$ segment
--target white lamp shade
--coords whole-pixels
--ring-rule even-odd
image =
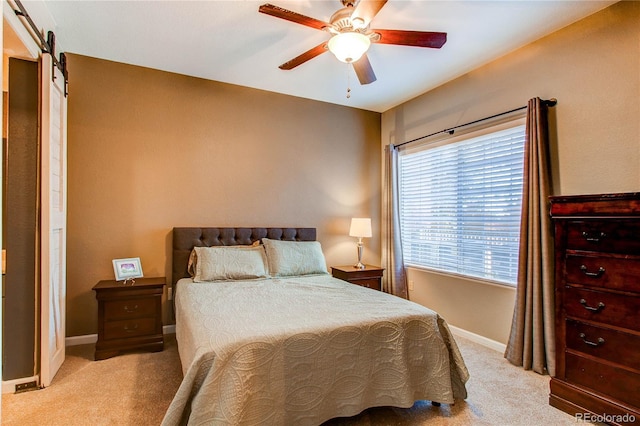
[[[350,236],[362,238],[365,237],[372,237],[372,233],[371,220],[370,218],[352,218],[351,223],[349,234]]]
[[[370,38],[361,33],[355,32],[344,32],[333,36],[328,43],[328,48],[336,57],[339,60],[346,63],[355,62],[367,51],[371,43]]]

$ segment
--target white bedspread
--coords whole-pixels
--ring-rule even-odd
[[[163,425],[191,424],[268,425],[316,425],[334,417],[354,415],[369,407],[378,406],[408,407],[420,399],[447,403],[466,398],[465,384],[468,373],[458,349],[444,320],[434,312],[420,305],[377,291],[350,284],[327,275],[317,275],[299,278],[199,283],[186,279],[178,283],[176,294],[176,332],[184,379],[164,418]]]

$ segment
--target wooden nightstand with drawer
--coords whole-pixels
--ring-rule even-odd
[[[98,337],[95,353],[95,360],[100,360],[112,357],[124,351],[136,349],[147,350],[155,352],[163,350],[164,346],[162,323],[162,308],[161,304],[165,283],[165,277],[137,278],[133,284],[107,280],[100,281],[93,287],[98,303]]]
[[[331,267],[332,271],[332,276],[357,285],[378,290],[382,290],[382,280],[384,269],[376,266],[366,265],[364,269],[358,269],[351,265],[346,266],[337,266]]]

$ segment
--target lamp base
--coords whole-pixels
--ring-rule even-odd
[[[358,261],[354,266],[355,269],[365,269],[365,265],[362,262],[363,245],[362,238],[360,237],[357,245]]]

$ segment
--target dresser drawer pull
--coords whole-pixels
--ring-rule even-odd
[[[581,264],[580,269],[584,275],[591,277],[598,278],[604,274],[605,272],[605,268],[601,267],[600,266],[597,272],[590,272],[588,271],[586,266]]]
[[[600,301],[597,307],[594,307],[596,308],[587,305],[587,301],[585,299],[581,299],[580,302],[580,304],[582,304],[584,308],[592,312],[598,312],[602,310],[605,306],[605,304],[601,302]]]
[[[585,333],[580,333],[579,337],[581,338],[584,343],[590,346],[597,347],[603,345],[605,342],[606,341],[602,338],[598,338],[596,343],[588,340],[586,340],[586,336]]]
[[[584,231],[582,234],[583,238],[587,241],[592,242],[600,242],[600,240],[605,238],[606,237],[606,233],[602,232],[596,233],[591,233]]]
[[[133,308],[129,308],[129,306],[127,305],[124,306],[123,310],[128,313],[133,313],[137,311],[138,309],[138,305],[136,304]]]
[[[127,325],[124,326],[124,331],[130,333],[134,332],[138,329],[138,325],[137,323],[131,328]]]

